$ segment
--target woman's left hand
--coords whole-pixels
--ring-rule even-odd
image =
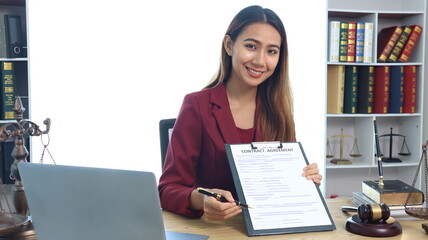
[[[322,176],[323,175],[319,174],[319,171],[317,163],[313,163],[303,168],[303,171],[302,176],[309,180],[311,180],[318,185],[322,184],[321,183]]]

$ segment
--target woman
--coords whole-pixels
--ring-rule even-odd
[[[243,210],[232,201],[237,197],[225,150],[225,144],[250,143],[256,141],[274,141],[291,142],[296,141],[292,104],[292,96],[288,76],[288,58],[286,34],[282,22],[272,10],[256,6],[250,6],[240,11],[232,21],[224,37],[222,45],[220,68],[214,79],[201,91],[186,95],[172,133],[167,152],[163,172],[158,186],[162,208],[189,217],[200,217],[203,213],[210,220],[225,220],[238,214]],[[307,166],[303,169],[302,176],[319,184],[322,178],[315,163]],[[224,196],[230,202],[221,202],[212,197],[207,197],[197,192],[196,187],[207,188]]]

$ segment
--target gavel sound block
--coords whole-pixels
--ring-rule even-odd
[[[342,208],[343,211],[353,211],[357,210],[358,213],[347,219],[345,226],[346,230],[353,233],[360,235],[372,237],[388,237],[395,236],[401,234],[402,230],[401,226],[394,218],[390,217],[390,211],[389,207],[385,204],[362,204],[358,208],[348,207]]]

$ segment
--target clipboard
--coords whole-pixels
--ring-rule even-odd
[[[243,214],[248,236],[253,236],[309,232],[332,231],[336,228],[325,201],[318,186],[314,183],[301,176],[302,170],[309,163],[300,142],[254,142],[250,144],[225,144],[226,151],[231,170],[239,201],[244,202],[253,208],[243,208]]]

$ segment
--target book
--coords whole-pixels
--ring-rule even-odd
[[[390,54],[397,41],[403,30],[400,26],[391,26],[393,27],[384,28],[381,30],[378,36],[378,53],[377,51],[378,57],[378,62],[386,62],[386,61]]]
[[[376,182],[372,181],[362,181],[362,192],[371,199],[377,203],[384,203],[391,206],[400,205],[405,205],[409,194],[411,191],[411,195],[408,202],[408,205],[416,205],[423,204],[424,200],[424,196],[423,192],[415,188],[413,188],[409,185],[399,180],[384,180],[384,187],[380,188]]]
[[[341,65],[329,65],[328,68],[328,77],[327,108],[327,113],[332,114],[343,114],[344,94],[344,90],[345,70],[345,66]]]
[[[356,31],[357,23],[355,22],[349,22],[348,25],[348,39],[347,58],[347,62],[355,62],[356,46]]]
[[[4,19],[4,16],[0,15],[0,58],[7,58],[7,50],[6,33],[6,27]]]
[[[339,54],[340,34],[340,22],[338,21],[332,21],[330,22],[329,35],[329,61],[332,62],[339,62]]]
[[[404,70],[403,97],[403,113],[415,113],[416,111],[416,77],[417,75],[416,70],[416,66],[412,65],[406,65],[408,66],[404,66]]]
[[[409,37],[411,32],[412,32],[412,28],[409,26],[404,26],[402,32],[395,45],[386,61],[387,62],[396,62],[402,51],[404,46],[406,43]]]
[[[374,70],[374,66],[362,66],[358,67],[358,77],[357,84],[358,88],[357,93],[357,99],[358,113],[372,113],[373,95]]]
[[[0,62],[1,68],[0,66],[1,76],[1,88],[0,92],[1,96],[1,104],[0,109],[1,111],[0,118],[4,120],[11,119],[15,119],[15,113],[13,110],[15,103],[15,81],[14,62],[8,61]]]
[[[373,89],[374,87],[373,100],[373,113],[388,113],[389,101],[389,97],[390,75],[390,67],[388,66],[376,66],[374,72],[374,84]]]
[[[352,195],[353,203],[358,206],[364,204],[379,204],[377,203],[362,192],[352,192]],[[392,212],[391,211],[391,215],[395,215],[402,210],[406,209],[404,205],[394,205],[389,207]],[[424,204],[420,204],[416,205],[410,205],[408,206],[417,207],[424,207]]]
[[[358,67],[356,66],[352,66],[349,65],[345,66],[345,73],[344,94],[344,100],[343,113],[357,113],[357,98],[358,76]]]
[[[412,29],[412,31],[408,39],[408,40],[404,46],[402,51],[398,59],[397,58],[397,62],[407,62],[420,36],[423,29],[421,26],[417,25],[414,25],[410,26]]]
[[[355,62],[358,63],[363,63],[364,61],[364,48],[365,30],[365,23],[363,22],[357,22],[356,33],[356,38],[355,57]]]
[[[404,102],[403,94],[404,86],[403,88],[404,80],[404,67],[402,66],[391,66],[390,69],[390,84],[389,105],[389,113],[402,113],[403,111],[403,100]]]
[[[348,50],[348,22],[341,22],[340,25],[340,35],[339,54],[339,62],[347,62]]]
[[[376,204],[376,202],[375,201],[371,199],[363,193],[361,192],[352,192],[352,194],[353,202],[357,204],[357,205],[368,204]]]
[[[372,54],[373,48],[373,23],[371,22],[365,22],[364,37],[364,58],[363,62],[366,63],[372,63],[373,59],[373,52]]]
[[[24,47],[23,37],[22,34],[21,17],[18,15],[4,15],[4,19],[6,28],[6,35],[7,53],[7,57],[10,58],[14,58],[25,57],[26,55],[26,50]]]

